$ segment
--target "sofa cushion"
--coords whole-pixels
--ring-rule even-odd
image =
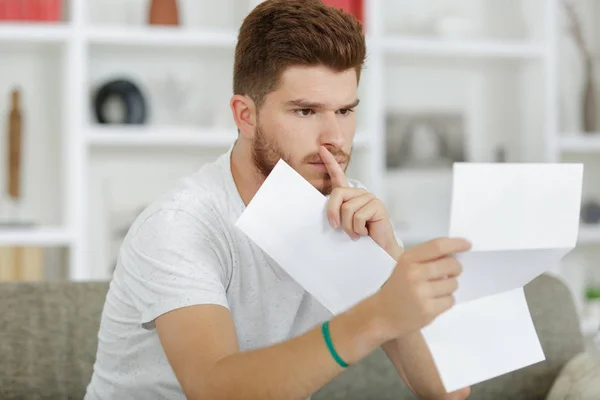
[[[567,400],[590,399],[596,399],[600,398],[600,361],[589,354],[584,352],[572,358],[561,371],[550,392],[546,400]]]
[[[101,314],[108,287],[106,282],[82,283],[63,282],[49,283],[8,282],[0,284],[0,399],[81,399],[90,380],[97,347],[97,337]]]

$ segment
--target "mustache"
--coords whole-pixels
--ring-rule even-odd
[[[350,155],[342,150],[342,149],[326,146],[327,150],[333,155],[336,160],[340,160],[341,158],[343,164],[348,164],[350,159]],[[323,161],[319,153],[313,153],[303,158],[302,163],[318,163]]]

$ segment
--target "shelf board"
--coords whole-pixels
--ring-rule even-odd
[[[581,153],[592,152],[600,152],[600,133],[594,133],[568,133],[562,134],[559,143],[561,150],[565,152],[577,152]]]
[[[190,146],[216,148],[221,147],[225,148],[233,144],[237,137],[237,132],[233,129],[204,129],[188,128],[156,127],[96,127],[90,128],[87,138],[88,144],[92,147],[165,147]],[[368,138],[358,135],[355,141],[355,146],[360,147],[367,147],[369,144]]]
[[[430,56],[435,56],[495,58],[505,58],[522,59],[541,58],[544,53],[544,47],[538,44],[519,41],[477,40],[462,40],[436,39],[412,37],[387,37],[382,40],[382,47],[389,54],[400,54]]]
[[[100,147],[137,147],[190,146],[221,147],[226,147],[233,144],[237,136],[235,130],[208,130],[187,128],[153,127],[99,127],[90,129],[88,136],[88,142],[91,146]]]
[[[0,246],[40,246],[44,247],[63,246],[70,246],[71,242],[71,237],[67,230],[59,228],[45,227],[21,228],[0,226]]]
[[[237,41],[237,37],[235,32],[223,31],[197,30],[171,27],[160,27],[100,27],[87,29],[84,35],[91,44],[102,45],[145,47],[206,47],[229,48],[233,49]]]
[[[15,43],[25,43],[29,44],[48,43],[61,43],[66,42],[69,37],[71,31],[71,27],[64,23],[52,23],[48,22],[30,23],[0,23],[0,44]]]

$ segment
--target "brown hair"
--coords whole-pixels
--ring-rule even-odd
[[[267,94],[276,89],[280,77],[286,68],[292,66],[312,66],[323,65],[339,72],[354,68],[357,74],[357,83],[360,79],[360,74],[366,55],[365,37],[361,23],[352,15],[327,5],[321,0],[267,0],[256,7],[244,20],[239,32],[235,53],[233,81],[233,93],[248,95],[260,108]]]

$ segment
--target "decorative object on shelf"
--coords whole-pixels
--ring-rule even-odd
[[[22,94],[20,88],[16,88],[11,91],[10,98],[10,108],[8,114],[8,133],[7,138],[8,142],[6,148],[8,152],[7,157],[7,173],[6,200],[1,211],[2,219],[0,225],[16,227],[23,227],[32,225],[30,221],[26,221],[22,214],[22,206],[21,202],[22,198],[23,164],[22,158],[23,150],[23,125]]]
[[[44,280],[45,275],[44,254],[44,249],[40,247],[0,247],[0,281],[39,281]]]
[[[582,115],[581,115],[583,131],[589,133],[596,132],[598,129],[596,110],[596,93],[595,93],[593,57],[584,37],[582,24],[574,5],[570,0],[561,0],[566,11],[569,22],[569,31],[580,53],[580,56],[583,63],[583,89],[581,95]]]
[[[15,267],[15,256],[16,252],[14,247],[2,246],[0,248],[0,282],[13,281],[15,280],[17,275],[17,271]]]
[[[596,224],[600,223],[600,203],[596,201],[592,200],[588,200],[582,204],[581,211],[581,219],[583,223],[590,224]]]
[[[386,120],[386,164],[388,169],[401,168],[428,168],[451,167],[452,163],[465,161],[464,138],[464,125],[463,116],[459,113],[426,113],[388,113]]]
[[[21,171],[22,141],[22,122],[21,99],[21,93],[19,89],[14,89],[11,94],[11,108],[9,114],[9,125],[8,134],[9,146],[8,144],[9,153],[8,157],[9,165],[8,186],[7,190],[9,197],[16,201],[21,197]]]
[[[100,86],[94,97],[94,108],[97,121],[102,124],[145,124],[148,112],[145,97],[140,89],[133,81],[126,79],[116,79],[105,83]]]
[[[177,0],[151,0],[149,11],[149,25],[162,25],[179,26],[179,14]]]
[[[0,0],[0,21],[27,21],[31,22],[52,21],[58,21],[62,19],[62,0]]]
[[[344,10],[346,12],[355,16],[359,21],[364,22],[363,17],[363,0],[321,0],[325,3],[333,7]]]
[[[194,77],[184,77],[184,75],[175,71],[170,71],[153,83],[153,92],[157,94],[155,102],[156,108],[165,113],[168,124],[173,125],[191,125],[198,117],[198,109],[194,107],[193,101],[198,97],[195,96],[198,92]]]

